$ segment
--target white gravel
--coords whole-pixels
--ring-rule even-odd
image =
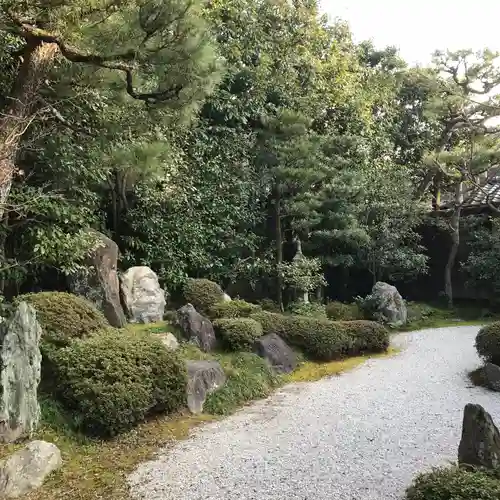
[[[463,409],[467,402],[480,403],[500,424],[500,395],[470,385],[466,373],[480,365],[473,346],[478,327],[467,326],[429,330],[395,336],[394,343],[403,347],[402,352],[391,358],[373,360],[346,374],[312,383],[292,385],[222,421],[204,426],[195,431],[191,438],[165,450],[156,460],[141,465],[129,478],[133,498],[148,500],[398,500],[416,473],[456,459]]]

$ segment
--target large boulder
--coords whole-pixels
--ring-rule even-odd
[[[97,240],[97,246],[89,255],[86,260],[86,265],[87,269],[85,273],[79,273],[71,277],[70,282],[70,288],[73,293],[83,296],[93,303],[97,308],[103,312],[106,318],[111,325],[118,328],[125,326],[126,322],[126,318],[120,300],[120,288],[117,267],[119,252],[117,244],[111,239],[100,233],[96,233]]]
[[[0,442],[12,442],[25,437],[29,437],[38,426],[40,415],[40,408],[38,402],[37,395],[41,374],[41,362],[42,358],[39,345],[42,332],[41,328],[36,318],[36,313],[32,306],[22,301],[17,307],[10,321],[3,322],[0,326],[0,391]]]
[[[62,463],[61,454],[58,448],[54,444],[43,441],[34,441],[15,453],[5,460],[0,463],[0,498],[18,498],[35,489],[39,488],[50,473],[61,467]]]
[[[484,367],[483,372],[485,378],[486,384],[492,391],[500,392],[500,366],[492,363],[486,363]]]
[[[407,310],[405,302],[399,293],[396,287],[384,282],[378,282],[373,286],[371,294],[366,297],[363,304],[363,309],[367,312],[371,319],[393,326],[399,326],[404,325],[407,321]]]
[[[464,411],[462,434],[458,452],[458,460],[460,464],[485,467],[491,469],[495,469],[500,466],[500,434],[490,415],[482,406],[475,404],[466,404]]]
[[[278,373],[290,373],[297,367],[297,358],[293,350],[276,334],[268,334],[257,340],[255,344],[255,350],[257,354],[267,360],[271,367]]]
[[[132,323],[152,323],[162,321],[166,303],[164,290],[160,287],[157,275],[153,270],[146,266],[138,266],[128,269],[121,277],[121,292],[126,312],[129,319]]]
[[[199,346],[204,352],[208,352],[214,349],[216,344],[216,339],[213,326],[209,319],[198,313],[192,304],[188,304],[178,309],[177,314],[178,323],[185,338]]]
[[[202,412],[204,403],[208,394],[223,386],[226,380],[225,374],[220,364],[215,361],[205,361],[187,361],[188,382],[187,387],[187,404],[190,411],[194,414],[198,414]]]

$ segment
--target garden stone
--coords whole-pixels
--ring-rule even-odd
[[[120,300],[120,289],[117,266],[119,251],[117,244],[112,240],[101,233],[97,233],[98,242],[98,246],[86,259],[87,273],[79,273],[70,279],[70,288],[73,293],[80,295],[86,298],[102,311],[108,321],[113,327],[120,328],[126,325],[126,318]]]
[[[40,409],[37,397],[38,387],[41,375],[41,362],[42,358],[39,345],[42,332],[41,328],[36,318],[36,313],[33,307],[25,302],[21,302],[17,307],[11,319],[0,325],[0,387],[1,391],[0,402],[0,442],[12,442],[25,437],[29,437],[38,426],[40,415]]]
[[[500,466],[500,434],[490,415],[482,406],[475,404],[466,404],[464,412],[462,435],[458,452],[458,463],[463,464],[486,467],[490,469],[494,469]]]
[[[297,367],[297,359],[295,354],[291,348],[276,334],[270,334],[262,337],[256,341],[255,346],[256,353],[267,361],[276,372],[281,373],[290,373]]]
[[[204,352],[209,352],[214,349],[216,343],[216,339],[213,326],[209,319],[198,313],[192,304],[188,304],[178,309],[177,313],[178,323],[185,338],[199,346]]]
[[[168,350],[174,351],[178,349],[179,345],[177,338],[172,334],[172,333],[168,332],[166,333],[154,334],[154,337],[158,338],[162,343]]]
[[[223,302],[228,302],[232,301],[231,297],[226,293],[224,293],[223,298]]]
[[[398,292],[397,288],[384,282],[377,282],[373,287],[371,294],[365,300],[366,305],[371,313],[372,319],[394,326],[401,326],[407,323],[407,310],[406,305],[402,297]]]
[[[162,321],[166,303],[164,290],[160,286],[156,273],[147,266],[137,266],[129,269],[121,276],[121,288],[122,296],[126,312],[131,323],[152,323]]]
[[[487,385],[491,390],[495,391],[500,392],[500,366],[492,363],[486,363],[483,370]]]
[[[204,403],[208,394],[223,386],[226,381],[226,376],[220,364],[215,361],[205,361],[187,361],[188,382],[187,387],[187,402],[189,410],[194,414],[198,414],[202,412]]]
[[[0,463],[0,498],[18,498],[35,489],[41,487],[46,477],[52,472],[62,466],[62,462],[60,450],[54,444],[43,441],[33,441],[24,448],[18,451],[5,460]]]

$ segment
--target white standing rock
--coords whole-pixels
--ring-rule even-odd
[[[42,331],[36,317],[36,313],[32,306],[22,301],[17,307],[11,319],[2,323],[0,327],[0,391],[0,442],[12,442],[24,437],[29,437],[38,426],[40,415],[40,409],[37,396],[41,375],[41,362],[42,358],[39,345]]]
[[[131,323],[150,323],[162,321],[166,303],[164,290],[160,286],[156,273],[147,266],[138,266],[128,269],[121,277],[121,291],[125,309]]]
[[[30,491],[41,487],[46,477],[52,472],[62,466],[62,460],[60,451],[54,444],[43,441],[33,441],[24,448],[18,451],[5,460],[0,463],[0,498],[18,498],[24,495]]]

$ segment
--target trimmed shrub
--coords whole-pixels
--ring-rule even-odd
[[[90,302],[84,298],[73,294],[61,292],[42,292],[22,295],[16,297],[16,302],[26,301],[34,307],[37,313],[37,317],[44,333],[44,340],[62,346],[68,345],[72,339],[82,338],[88,335],[111,327],[102,313]]]
[[[324,305],[316,302],[305,303],[303,302],[294,302],[288,306],[288,311],[295,315],[306,316],[310,317],[327,319],[326,311]]]
[[[260,311],[262,308],[258,305],[241,300],[236,299],[231,301],[223,301],[216,304],[210,308],[209,317],[213,319],[226,318],[242,318],[249,317],[253,313]]]
[[[480,329],[476,337],[475,346],[479,355],[489,362],[500,365],[500,322],[494,322]]]
[[[386,350],[389,345],[389,333],[387,329],[375,322],[367,321],[338,322],[301,316],[289,316],[266,312],[252,314],[251,318],[262,324],[264,334],[274,333],[280,336],[291,345],[301,349],[309,358],[326,361],[340,358],[347,355],[354,355],[371,352],[380,352]]]
[[[407,490],[406,495],[406,500],[498,500],[500,497],[500,481],[497,475],[492,472],[481,470],[468,470],[464,468],[455,467],[434,469],[432,472],[419,475]]]
[[[199,313],[207,314],[211,307],[223,300],[224,293],[220,286],[216,283],[207,279],[198,279],[188,278],[184,286],[184,298],[187,303],[191,303]]]
[[[269,298],[265,298],[258,301],[258,302],[262,309],[262,310],[270,312],[280,313],[281,311],[279,306],[278,303],[273,300]]]
[[[214,321],[213,325],[217,335],[222,341],[225,347],[232,351],[246,351],[251,350],[256,340],[262,336],[263,332],[262,325],[253,319],[247,318],[227,318]]]
[[[142,420],[150,413],[158,411],[170,413],[180,409],[185,403],[186,375],[184,363],[177,354],[166,349],[159,341],[146,334],[133,334],[109,330],[87,339],[77,340],[63,348],[50,347],[47,351],[55,395],[69,409],[76,414],[84,429],[95,435],[110,437],[129,429]]]
[[[346,331],[351,336],[351,352],[355,355],[367,353],[383,352],[387,350],[390,344],[390,334],[386,327],[376,322],[365,320],[359,320],[355,321],[351,321],[341,322]]]
[[[363,315],[359,308],[358,304],[355,303],[347,304],[337,301],[333,301],[326,304],[326,314],[329,319],[334,320],[338,320],[349,321],[354,320],[363,319]]]

